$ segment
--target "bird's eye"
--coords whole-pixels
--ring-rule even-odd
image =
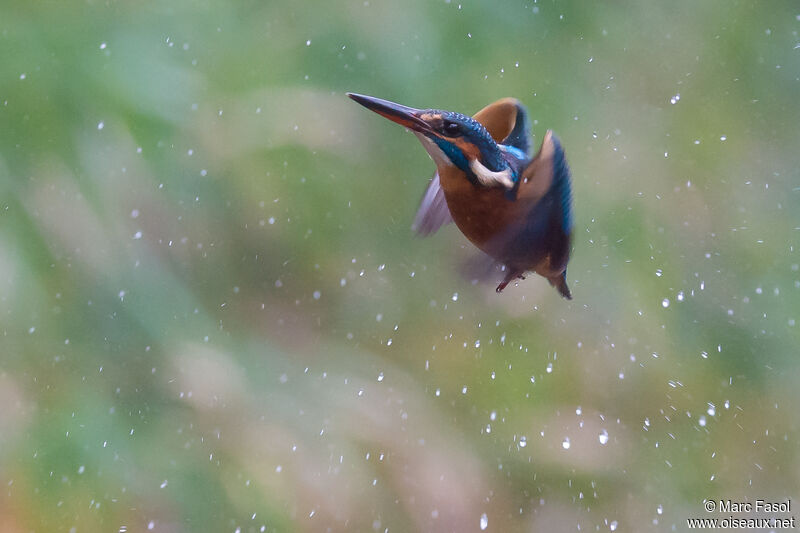
[[[445,133],[452,135],[456,135],[460,133],[460,125],[455,122],[446,122],[443,128]]]

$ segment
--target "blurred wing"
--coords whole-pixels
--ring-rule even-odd
[[[437,170],[434,174],[427,187],[423,196],[412,226],[412,230],[420,236],[427,236],[437,231],[440,227],[453,221],[449,211],[443,191],[440,185],[439,174]]]
[[[497,142],[517,148],[528,155],[531,144],[526,110],[519,101],[513,98],[504,98],[485,107],[475,114],[474,118],[483,125]],[[423,196],[411,229],[421,236],[427,236],[437,231],[441,226],[453,222],[440,184],[438,172],[436,172],[430,182]]]
[[[546,195],[551,194],[559,211],[561,228],[565,233],[569,234],[572,228],[571,191],[571,181],[570,172],[563,149],[559,140],[549,129],[545,135],[542,145],[539,151],[522,173],[522,178],[517,197],[521,201],[534,205]]]
[[[505,267],[487,254],[473,248],[468,255],[460,259],[458,271],[463,279],[474,285],[485,282],[495,282],[504,277]]]
[[[537,242],[542,244],[549,257],[549,266],[551,270],[558,272],[565,270],[569,259],[572,228],[572,201],[570,172],[560,140],[548,129],[539,152],[524,170],[517,200],[533,206],[527,217],[520,242]],[[566,296],[565,290],[557,284],[560,291]]]
[[[531,147],[531,139],[526,108],[515,98],[504,98],[485,107],[475,114],[474,118],[484,126],[498,143],[516,148],[529,155]]]

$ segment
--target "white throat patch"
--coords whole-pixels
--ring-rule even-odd
[[[511,175],[511,169],[507,167],[504,171],[495,172],[491,171],[478,160],[474,160],[470,160],[469,164],[470,168],[482,185],[489,187],[496,185],[500,185],[509,190],[513,189],[514,185]]]

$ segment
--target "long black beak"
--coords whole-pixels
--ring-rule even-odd
[[[398,124],[416,131],[422,132],[426,132],[430,131],[430,126],[420,117],[423,111],[378,98],[347,92],[347,96],[363,106]]]

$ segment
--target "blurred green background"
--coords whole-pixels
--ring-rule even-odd
[[[703,499],[800,499],[800,416],[798,412],[800,325],[800,6],[795,2],[740,1],[611,3],[462,1],[174,2],[2,2],[0,10],[0,531],[26,531],[684,531],[687,517],[705,517]],[[469,245],[453,226],[424,241],[408,229],[433,165],[413,136],[345,98],[349,90],[416,105],[471,113],[499,97],[516,96],[529,107],[537,145],[547,127],[557,131],[567,151],[574,180],[575,237],[569,276],[575,300],[565,302],[542,278],[532,277],[497,296],[492,285],[469,285],[456,270]]]

